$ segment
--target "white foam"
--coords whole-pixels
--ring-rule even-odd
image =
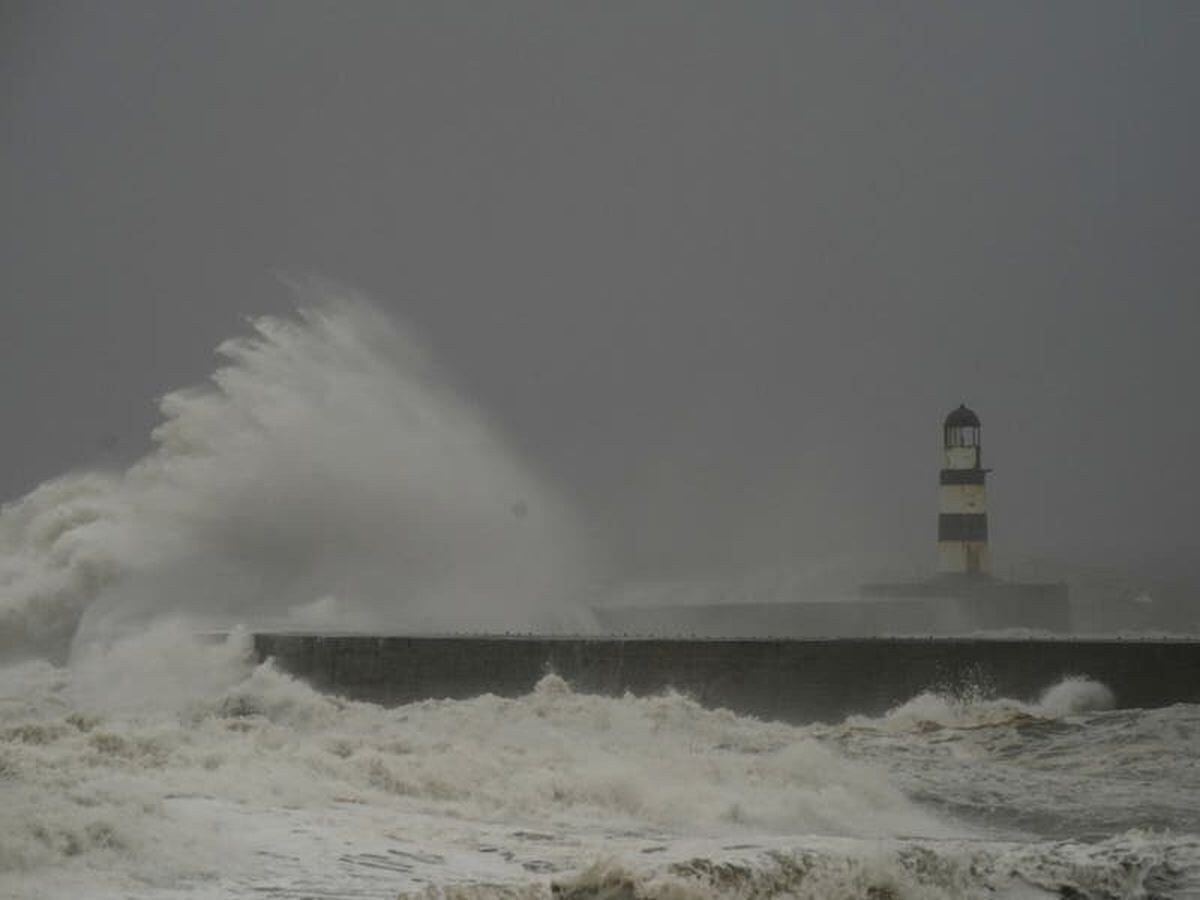
[[[327,292],[289,319],[267,317],[251,320],[252,333],[218,348],[226,361],[204,385],[167,394],[161,402],[164,421],[153,433],[156,448],[124,474],[74,473],[46,483],[0,513],[0,656],[30,649],[60,651],[82,618],[85,637],[105,640],[161,616],[187,616],[199,627],[226,628],[240,622],[339,623],[342,628],[424,630],[586,628],[588,616],[566,602],[588,572],[585,541],[566,505],[521,462],[489,422],[445,384],[420,344],[367,302]]]
[[[1107,852],[972,838],[968,828],[914,804],[879,764],[852,760],[833,746],[876,747],[883,762],[965,745],[929,740],[920,732],[850,729],[843,739],[823,728],[797,728],[706,709],[674,693],[649,698],[584,696],[550,675],[527,697],[423,702],[391,710],[323,695],[270,666],[247,662],[245,634],[203,643],[186,636],[178,623],[164,623],[142,636],[93,646],[67,669],[32,661],[0,670],[0,895],[122,897],[315,896],[393,897],[400,892],[547,896],[551,881],[583,898],[625,884],[627,897],[714,896],[721,893],[792,896],[1043,896],[1039,890],[1016,891],[1036,876],[1053,883],[1114,885],[1129,858],[1146,861],[1136,878],[1162,877],[1167,846],[1177,869],[1192,851],[1158,837]],[[964,778],[985,762],[961,759]],[[615,869],[588,866],[613,857]],[[972,789],[943,778],[948,790]]]
[[[1069,716],[1087,712],[1108,710],[1114,707],[1115,699],[1111,690],[1101,683],[1082,676],[1073,676],[1064,679],[1043,692],[1037,703],[1037,708],[1043,712],[1056,717]]]

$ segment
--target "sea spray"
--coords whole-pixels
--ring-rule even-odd
[[[61,659],[83,611],[102,589],[115,582],[131,563],[130,554],[122,539],[129,520],[120,478],[102,473],[69,474],[46,482],[21,499],[0,509],[0,659],[46,654]]]
[[[32,648],[58,653],[78,630],[81,640],[109,640],[161,616],[185,616],[197,627],[224,629],[238,623],[374,630],[537,630],[587,627],[587,616],[567,601],[586,577],[587,554],[576,522],[564,503],[521,462],[481,414],[449,388],[419,341],[362,298],[327,291],[289,318],[252,318],[249,333],[217,348],[224,361],[206,384],[166,394],[152,451],[123,474],[75,473],[48,482],[0,512],[0,653]]]
[[[1063,716],[1113,708],[1116,701],[1111,690],[1105,685],[1082,676],[1072,676],[1063,679],[1045,690],[1040,696],[1037,706],[1044,712],[1058,716]]]

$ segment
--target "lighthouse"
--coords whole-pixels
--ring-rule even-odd
[[[981,426],[977,413],[961,404],[945,418],[943,425],[944,465],[940,472],[938,534],[938,574],[988,578],[990,569],[985,479],[989,470],[982,467],[980,434]]]
[[[980,631],[1002,631],[1012,628],[1035,628],[1050,631],[1067,631],[1072,626],[1067,584],[1004,581],[990,575],[985,481],[989,470],[982,466],[980,419],[975,412],[962,404],[948,414],[942,422],[943,466],[940,470],[937,567],[936,576],[914,581],[872,583],[861,586],[860,594],[870,612],[861,619],[870,624],[872,634],[970,635]],[[851,627],[843,622],[837,624],[841,635],[849,635]]]

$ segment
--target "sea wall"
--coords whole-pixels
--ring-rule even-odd
[[[1109,686],[1121,707],[1154,707],[1180,702],[1200,703],[1200,641],[901,639],[765,640],[695,640],[533,637],[422,637],[261,633],[253,637],[258,659],[274,658],[278,666],[324,690],[354,699],[393,705],[433,698],[467,698],[487,692],[511,697],[529,692],[546,673],[557,673],[582,692],[646,695],[674,688],[709,706],[730,708],[741,713],[797,723],[840,720],[850,713],[879,714],[925,690],[972,691],[1029,700],[1066,675],[1088,676]]]

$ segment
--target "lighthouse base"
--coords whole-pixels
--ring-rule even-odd
[[[1005,582],[981,576],[941,576],[924,581],[862,586],[859,597],[825,601],[735,602],[692,604],[675,603],[632,606],[598,606],[591,608],[599,627],[614,634],[726,638],[814,638],[900,636],[962,637],[990,633],[1044,632],[1057,633],[1071,631],[1071,619],[1065,583],[1034,584]]]
[[[925,581],[864,585],[860,590],[861,597],[881,605],[897,603],[915,613],[923,607],[932,618],[933,633],[963,633],[1020,629],[1065,633],[1072,628],[1067,584],[1063,583],[1032,583],[1008,582],[984,576],[943,575]]]

